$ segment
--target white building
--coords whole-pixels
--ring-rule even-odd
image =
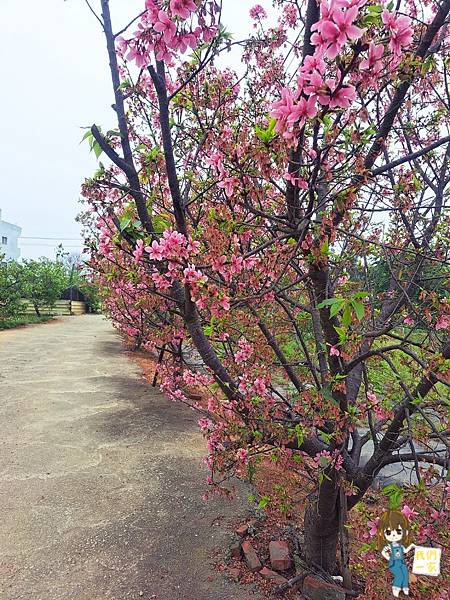
[[[17,259],[20,255],[20,250],[18,246],[18,238],[20,237],[22,229],[17,226],[2,220],[2,214],[0,208],[0,255],[5,255],[6,259]]]

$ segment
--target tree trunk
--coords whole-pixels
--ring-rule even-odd
[[[34,304],[34,308],[37,315],[38,316],[40,317],[41,315],[39,308],[39,305],[38,304]]]
[[[304,547],[304,551],[306,560],[309,565],[318,565],[330,574],[335,574],[337,545],[338,545],[339,529],[338,488],[335,481],[327,481],[325,478],[320,487],[319,496],[306,506],[304,521],[304,532],[305,536]]]

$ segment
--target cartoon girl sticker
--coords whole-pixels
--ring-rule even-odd
[[[404,595],[409,596],[409,577],[404,555],[416,546],[410,543],[411,539],[411,534],[409,522],[405,515],[396,510],[388,510],[379,519],[377,535],[378,548],[381,552],[382,556],[388,561],[388,566],[394,577],[393,582],[392,590],[394,597],[399,597],[400,591],[403,590]]]

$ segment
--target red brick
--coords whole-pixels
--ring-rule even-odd
[[[248,524],[243,524],[241,525],[235,529],[235,533],[240,537],[242,537],[246,535],[248,531]]]
[[[278,571],[283,571],[287,570],[291,567],[292,563],[289,554],[289,548],[287,542],[281,540],[279,541],[270,541],[269,548],[270,560],[272,568]]]
[[[242,544],[242,549],[247,564],[250,570],[254,572],[261,569],[262,565],[260,561],[252,544],[248,541],[244,541]]]
[[[260,570],[260,573],[264,579],[271,581],[276,584],[279,585],[285,584],[289,581],[287,579],[278,573],[269,569],[265,566],[264,568]]]
[[[343,589],[310,575],[309,575],[304,579],[302,592],[310,600],[345,600],[346,595]]]

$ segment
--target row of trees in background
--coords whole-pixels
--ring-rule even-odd
[[[28,303],[32,304],[37,316],[41,316],[42,307],[53,307],[56,301],[60,298],[63,291],[69,287],[75,287],[83,293],[89,306],[93,310],[98,309],[98,301],[96,293],[96,287],[88,279],[78,264],[67,257],[63,256],[56,260],[41,258],[37,260],[25,260],[21,262],[12,260],[8,261],[2,261],[0,256],[0,322],[16,317],[24,312]]]

